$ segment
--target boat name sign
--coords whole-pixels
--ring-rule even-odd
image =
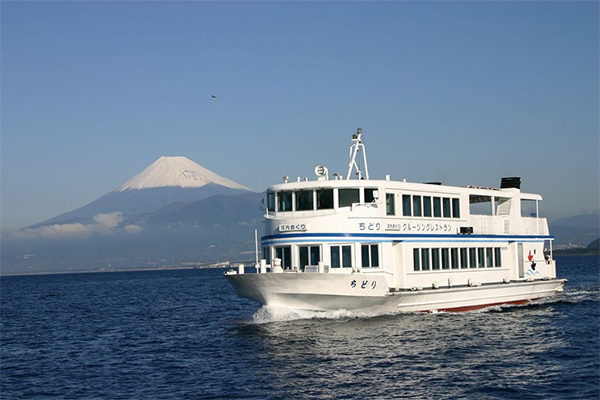
[[[448,232],[452,231],[452,224],[430,223],[387,223],[385,230],[389,231],[422,232]]]
[[[279,232],[289,232],[306,231],[307,229],[307,225],[302,223],[300,224],[280,224],[278,228]]]

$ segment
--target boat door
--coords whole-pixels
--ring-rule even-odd
[[[518,243],[518,268],[519,278],[524,278],[524,269],[523,250],[523,243]]]

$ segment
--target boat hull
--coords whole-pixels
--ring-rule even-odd
[[[288,273],[270,274],[225,274],[239,296],[254,300],[264,305],[287,308],[295,310],[328,311],[343,310],[364,312],[467,311],[490,306],[506,304],[524,304],[532,300],[551,296],[562,290],[566,280],[562,279],[555,279],[484,284],[479,286],[461,286],[414,290],[390,290],[384,277],[370,274],[351,274],[346,275],[328,274]]]

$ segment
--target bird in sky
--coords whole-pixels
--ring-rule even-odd
[[[211,98],[213,101],[217,99],[216,95],[211,95]]]

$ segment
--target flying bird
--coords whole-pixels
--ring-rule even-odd
[[[217,98],[216,95],[211,95],[211,99],[214,100],[218,99]]]

